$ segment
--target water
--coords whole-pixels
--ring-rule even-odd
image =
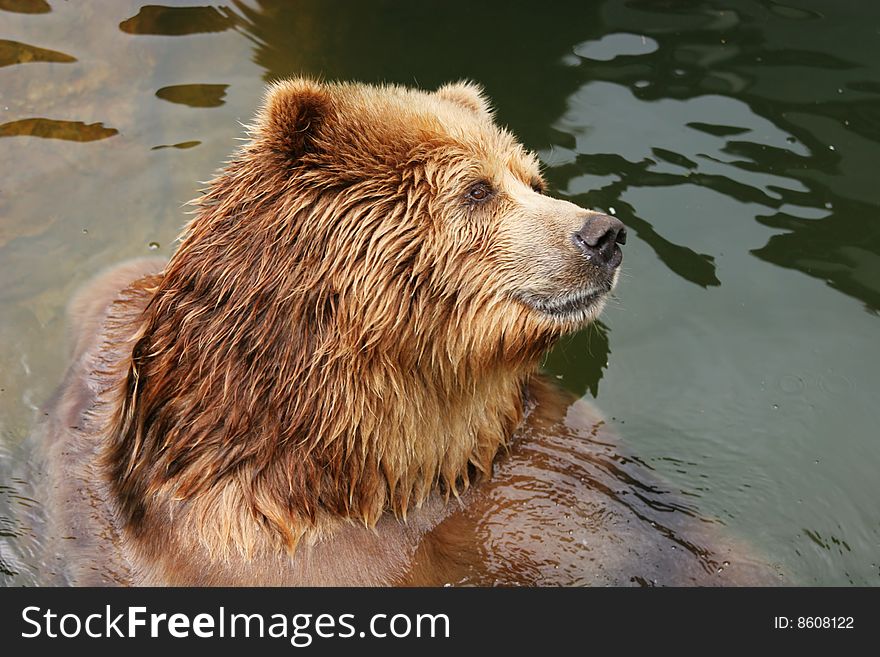
[[[601,324],[567,340],[549,356],[544,367],[566,387],[596,400],[630,450],[703,514],[723,521],[727,532],[754,546],[799,584],[880,585],[880,404],[880,238],[878,161],[880,150],[880,4],[826,0],[710,2],[607,1],[554,3],[536,11],[534,3],[400,2],[236,2],[227,6],[158,8],[130,3],[0,0],[0,449],[0,582],[41,582],[42,568],[33,554],[40,538],[27,485],[30,454],[26,439],[65,368],[63,305],[78,285],[105,266],[133,256],[172,253],[188,201],[237,143],[267,80],[296,73],[433,87],[464,76],[482,82],[498,109],[498,118],[541,155],[554,194],[618,215],[630,229],[621,285]]]

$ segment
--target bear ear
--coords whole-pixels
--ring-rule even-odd
[[[331,93],[327,86],[305,77],[274,82],[268,88],[263,106],[258,118],[258,131],[271,148],[293,159],[297,159],[303,155],[315,151],[316,142],[324,127],[331,110]]]
[[[463,80],[453,83],[447,84],[439,88],[435,93],[438,97],[455,103],[478,114],[490,116],[492,111],[490,104],[482,87],[473,81]]]

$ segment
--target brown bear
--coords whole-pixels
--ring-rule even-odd
[[[537,158],[495,123],[482,91],[472,83],[448,84],[435,92],[296,79],[272,84],[245,144],[209,185],[170,262],[138,261],[101,276],[73,301],[74,360],[49,416],[48,461],[56,536],[63,536],[67,582],[190,585],[611,584],[759,582],[765,571],[718,548],[714,530],[622,453],[594,410],[546,384],[536,372],[541,356],[561,335],[581,328],[598,315],[617,280],[625,229],[619,220],[546,196]]]

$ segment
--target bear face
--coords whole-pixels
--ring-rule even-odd
[[[295,236],[303,251],[321,257],[298,259],[309,266],[311,284],[334,299],[336,318],[354,332],[367,325],[398,343],[402,327],[433,343],[447,341],[450,324],[478,326],[483,342],[454,350],[463,355],[504,344],[513,358],[521,340],[544,349],[549,341],[594,319],[602,310],[606,297],[616,283],[625,231],[619,221],[546,196],[537,158],[494,122],[488,103],[477,86],[468,82],[447,85],[433,93],[393,86],[376,87],[295,80],[273,85],[253,131],[255,152],[266,149],[276,154],[275,165],[294,180],[290,193],[326,210],[317,218],[311,208]]]

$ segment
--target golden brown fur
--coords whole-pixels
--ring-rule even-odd
[[[59,533],[75,536],[80,554],[72,560],[72,581],[166,584],[353,584],[546,582],[513,558],[499,575],[482,533],[505,505],[480,511],[494,496],[512,494],[518,482],[491,473],[536,465],[525,453],[568,426],[595,427],[593,411],[569,404],[534,377],[538,359],[556,338],[596,317],[617,275],[585,263],[572,249],[570,235],[591,215],[572,204],[546,197],[535,157],[493,123],[486,101],[474,85],[454,84],[430,93],[394,87],[318,83],[300,79],[274,85],[244,147],[209,186],[170,263],[138,262],[103,276],[74,302],[75,358],[51,418],[49,463],[58,506],[64,510],[86,494],[89,513],[59,512]],[[713,568],[697,552],[687,566],[672,560],[678,582],[698,581]],[[575,430],[565,441],[574,463],[587,470],[595,452]],[[568,303],[586,290],[597,297],[591,305],[552,316],[540,308]],[[549,532],[546,548],[532,541],[519,555],[567,551]],[[568,492],[572,505],[597,495],[583,481]],[[474,181],[492,187],[489,202],[467,200]],[[93,572],[98,543],[111,548],[105,569]],[[623,570],[626,565],[608,550],[606,566]],[[671,538],[645,538],[645,551]],[[590,568],[575,554],[570,570]],[[548,481],[563,471],[547,470]]]

